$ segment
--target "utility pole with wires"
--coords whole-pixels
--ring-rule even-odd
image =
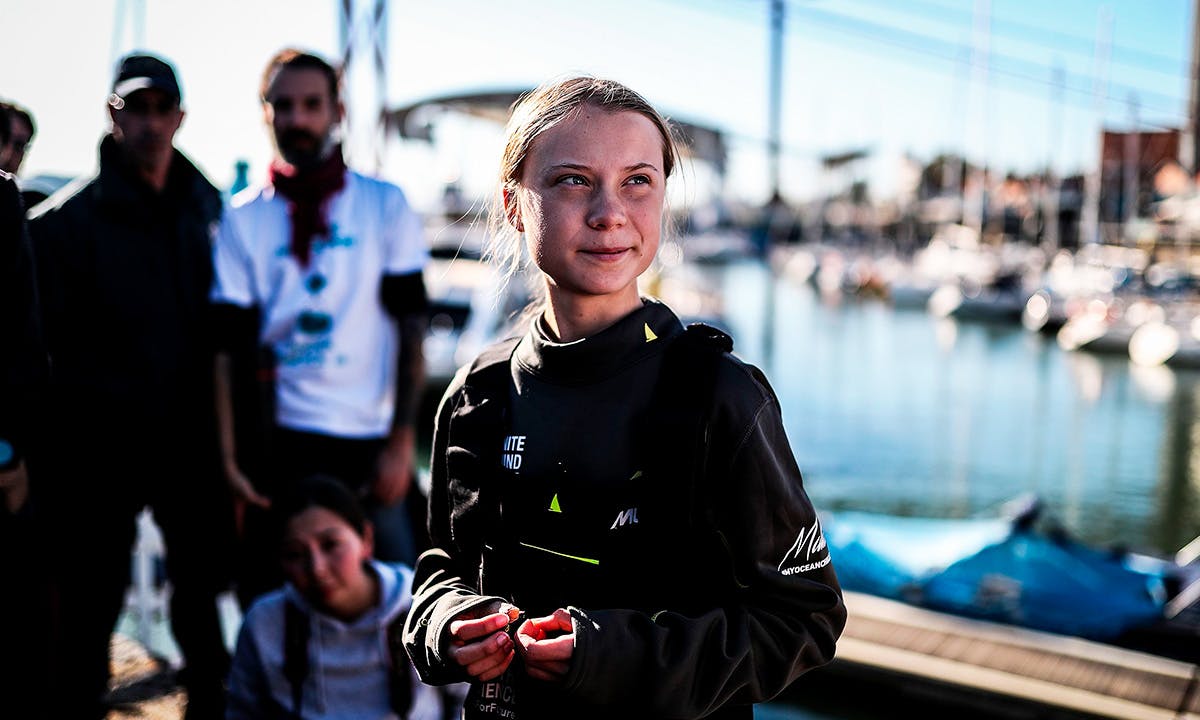
[[[376,175],[382,171],[384,155],[386,126],[384,121],[387,99],[388,21],[387,0],[337,0],[339,15],[339,40],[344,93],[347,107],[343,141],[347,157],[366,163],[368,157]]]

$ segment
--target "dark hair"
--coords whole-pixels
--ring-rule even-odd
[[[26,108],[17,104],[11,103],[8,108],[11,117],[21,118],[27,124],[30,129],[30,139],[36,136],[37,128],[32,115],[30,111]]]
[[[272,526],[278,541],[283,541],[290,521],[307,510],[316,507],[322,508],[334,513],[347,522],[361,538],[365,534],[368,521],[362,505],[344,483],[329,475],[313,474],[289,486],[272,503],[271,512],[273,519]]]
[[[11,126],[10,115],[13,111],[13,106],[9,103],[0,101],[0,145],[7,145],[11,137]]]
[[[289,69],[309,69],[318,70],[326,76],[329,84],[331,100],[336,104],[339,100],[340,71],[324,59],[314,54],[293,48],[285,48],[274,55],[269,61],[264,71],[260,85],[260,99],[263,103],[268,102],[268,94],[275,79],[282,70]]]

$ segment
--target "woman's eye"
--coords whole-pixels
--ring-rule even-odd
[[[579,175],[566,175],[561,177],[556,181],[560,184],[571,185],[586,185],[586,179]]]
[[[321,543],[321,547],[322,551],[327,552],[332,552],[338,549],[341,545],[340,541],[334,540],[330,540]]]
[[[645,175],[637,175],[630,178],[627,182],[631,184],[648,184],[651,182],[649,176]]]

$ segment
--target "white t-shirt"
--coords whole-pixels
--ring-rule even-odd
[[[309,265],[303,268],[290,251],[291,226],[285,197],[276,195],[273,186],[251,187],[235,196],[225,212],[214,249],[215,281],[211,296],[214,302],[260,308],[263,316],[260,340],[274,349],[277,369],[276,422],[286,428],[349,438],[377,438],[388,434],[393,414],[398,342],[396,324],[381,305],[380,286],[383,276],[420,272],[429,258],[420,220],[396,185],[348,171],[344,188],[329,200],[330,236],[313,240]]]

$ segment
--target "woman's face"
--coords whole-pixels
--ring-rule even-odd
[[[549,282],[550,301],[603,299],[627,303],[638,299],[637,278],[652,262],[660,241],[666,179],[663,170],[663,141],[655,125],[642,114],[627,111],[613,112],[586,106],[534,140],[525,159],[516,196],[506,195],[506,206],[519,231],[524,230],[532,257]]]
[[[337,514],[323,507],[311,507],[291,519],[287,525],[282,552],[283,570],[288,579],[313,606],[337,617],[353,617],[363,610],[363,600],[372,601],[373,589],[364,565],[372,553],[372,534],[369,525],[364,537],[359,535],[349,523]]]

